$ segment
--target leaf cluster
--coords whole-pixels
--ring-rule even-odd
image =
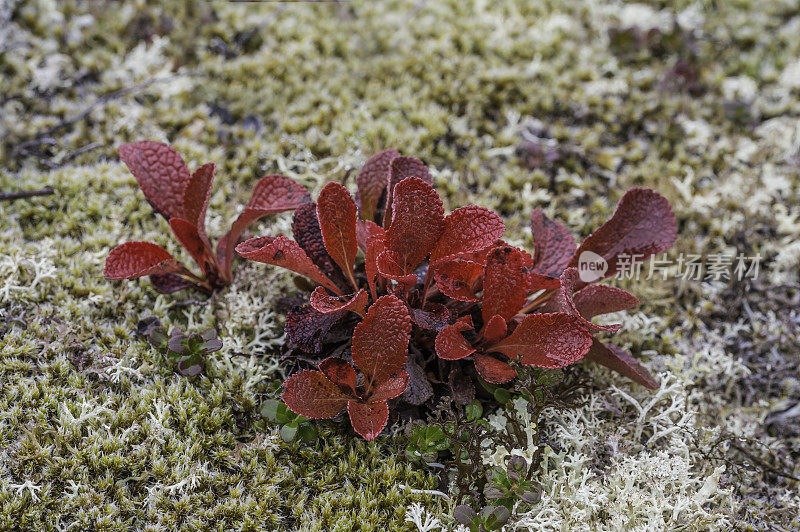
[[[159,349],[167,359],[174,363],[178,373],[186,377],[192,377],[200,374],[204,367],[205,356],[222,348],[222,342],[217,336],[217,332],[210,328],[200,333],[185,333],[181,327],[175,327],[169,334],[156,319],[148,319],[140,321],[139,332],[146,337],[150,344]]]

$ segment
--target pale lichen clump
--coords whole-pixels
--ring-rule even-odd
[[[204,305],[188,302],[192,294],[157,295],[145,281],[108,283],[100,274],[107,251],[124,240],[150,240],[183,257],[164,222],[156,218],[113,151],[121,143],[147,138],[171,142],[192,166],[214,159],[219,167],[209,210],[209,233],[217,237],[259,177],[271,171],[293,177],[316,193],[330,179],[352,185],[354,172],[371,153],[393,146],[428,163],[447,208],[475,202],[503,214],[509,242],[531,248],[526,226],[531,209],[540,208],[582,236],[605,219],[625,188],[649,185],[670,198],[682,235],[667,257],[740,253],[763,257],[758,280],[684,280],[676,267],[649,280],[620,280],[644,305],[623,317],[618,343],[632,349],[662,380],[662,390],[652,395],[600,369],[590,369],[594,389],[581,409],[548,414],[542,426],[553,446],[545,449],[543,504],[523,510],[519,528],[797,528],[800,503],[796,482],[778,474],[799,476],[800,420],[798,277],[800,218],[798,187],[800,12],[789,2],[679,2],[667,9],[630,3],[497,1],[493,2],[128,2],[114,10],[95,0],[0,2],[0,190],[54,186],[57,195],[0,205],[0,528],[139,528],[151,530],[198,527],[348,530],[356,523],[377,528],[433,529],[453,523],[434,477],[406,463],[396,436],[371,447],[323,423],[314,445],[286,444],[257,418],[261,399],[272,393],[281,371],[276,355],[284,337],[278,299],[294,291],[291,276],[253,264],[236,264],[234,284]],[[224,342],[202,376],[190,381],[177,376],[162,355],[134,334],[138,318],[154,315],[167,327],[216,328]],[[266,219],[254,233],[290,232],[288,215]],[[507,451],[495,449],[486,459],[497,460]]]

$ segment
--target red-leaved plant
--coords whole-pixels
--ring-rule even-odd
[[[410,376],[403,368],[407,359],[409,339],[412,327],[408,311],[403,302],[394,296],[388,295],[380,298],[370,307],[363,320],[355,328],[352,339],[352,360],[364,377],[359,383],[354,366],[340,358],[328,358],[319,365],[319,371],[306,370],[295,374],[286,381],[283,400],[292,411],[311,419],[332,418],[346,406],[354,430],[367,440],[373,440],[387,424],[389,413],[388,400],[396,398],[406,390]]]
[[[293,239],[265,236],[245,241],[235,248],[245,258],[290,269],[317,283],[306,304],[292,309],[287,316],[286,329],[294,359],[318,366],[320,371],[303,371],[287,380],[283,399],[294,412],[312,418],[334,417],[347,404],[353,426],[366,439],[374,438],[388,421],[387,399],[406,409],[436,403],[436,396],[448,395],[463,405],[474,399],[476,379],[500,385],[515,378],[514,364],[561,369],[586,357],[653,389],[658,383],[628,352],[595,339],[597,333],[618,331],[619,325],[602,326],[589,321],[595,316],[632,308],[639,300],[622,289],[592,283],[615,274],[621,266],[620,256],[627,255],[641,260],[670,248],[677,235],[676,221],[667,200],[650,189],[630,189],[620,201],[613,216],[578,247],[567,228],[536,210],[531,217],[534,246],[532,254],[501,241],[505,226],[499,216],[485,208],[474,205],[458,208],[446,216],[427,167],[416,158],[402,156],[395,150],[387,150],[369,158],[357,177],[357,201],[337,182],[326,185],[315,203],[302,204],[294,213]],[[584,255],[593,260],[606,260],[607,268],[587,281],[582,281],[576,268]],[[412,323],[409,349],[407,333],[394,335],[389,319]],[[347,361],[349,357],[362,370],[365,382],[356,386],[355,372]],[[378,378],[368,363],[389,367]]]
[[[234,255],[234,247],[248,225],[264,216],[294,209],[310,201],[310,196],[303,186],[290,179],[277,175],[267,175],[258,181],[244,210],[233,223],[230,229],[218,242],[215,251],[206,233],[205,221],[215,170],[215,163],[204,164],[191,173],[181,156],[171,146],[153,141],[143,141],[132,144],[122,144],[117,151],[137,180],[144,195],[155,211],[167,220],[174,235],[199,266],[200,274],[194,273],[160,246],[147,242],[127,242],[113,249],[106,260],[104,274],[107,279],[132,279],[148,275],[157,291],[168,294],[191,286],[208,293],[231,282],[231,266]]]

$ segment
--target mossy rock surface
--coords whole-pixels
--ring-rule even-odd
[[[217,238],[241,207],[257,177],[282,172],[317,193],[331,179],[353,188],[355,172],[369,155],[390,146],[427,162],[448,210],[471,202],[497,210],[506,221],[508,242],[529,247],[528,215],[538,207],[582,237],[604,221],[626,188],[648,185],[670,198],[679,222],[680,238],[668,256],[760,255],[758,279],[683,279],[676,272],[617,283],[639,296],[642,306],[619,318],[624,326],[613,342],[632,349],[663,382],[655,394],[597,368],[587,368],[595,384],[581,409],[548,414],[543,421],[551,446],[545,462],[543,503],[517,515],[519,529],[795,529],[800,508],[796,477],[800,475],[800,334],[798,276],[800,269],[800,127],[800,11],[794,2],[601,3],[590,1],[187,2],[10,0],[0,4],[0,191],[53,187],[55,195],[0,203],[0,529],[145,530],[203,529],[414,530],[427,519],[454,527],[435,475],[406,462],[397,428],[370,445],[355,437],[345,423],[320,423],[320,438],[312,444],[286,443],[260,419],[259,408],[282,377],[277,355],[284,338],[277,299],[296,290],[289,275],[252,263],[235,264],[235,283],[207,301],[188,293],[160,296],[146,281],[108,282],[101,273],[109,249],[125,240],[150,240],[183,257],[114,151],[120,143],[147,138],[173,143],[192,168],[213,159],[218,173],[209,209],[209,233]],[[194,331],[215,326],[225,344],[196,379],[181,378],[159,352],[135,335],[137,321],[149,315]],[[256,234],[288,233],[291,219],[280,214],[253,227]],[[485,460],[499,461],[510,449],[489,449]]]

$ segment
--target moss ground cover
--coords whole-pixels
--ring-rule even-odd
[[[426,161],[447,209],[474,202],[501,213],[512,245],[529,245],[528,216],[537,207],[583,237],[607,218],[623,191],[636,185],[656,188],[670,200],[679,222],[679,239],[670,254],[762,256],[758,279],[696,281],[675,275],[618,283],[641,298],[642,306],[623,317],[618,342],[636,352],[663,383],[655,394],[601,369],[591,369],[592,389],[581,409],[546,416],[547,454],[542,503],[518,519],[520,529],[719,528],[796,528],[800,499],[793,476],[800,475],[798,268],[800,264],[797,115],[800,110],[800,9],[792,2],[630,4],[585,2],[356,2],[326,3],[128,2],[112,7],[100,1],[8,1],[0,4],[0,191],[54,187],[56,195],[0,204],[0,529],[171,529],[181,528],[302,529],[416,529],[425,523],[455,526],[435,476],[404,460],[400,435],[388,435],[369,445],[334,424],[319,424],[320,438],[312,444],[285,443],[257,412],[282,378],[276,355],[284,336],[278,298],[294,290],[291,275],[239,261],[232,285],[207,301],[188,294],[158,295],[147,282],[108,282],[101,275],[108,249],[128,239],[152,241],[184,258],[114,152],[119,143],[148,138],[173,143],[191,166],[217,161],[217,178],[209,208],[208,233],[219,238],[261,175],[279,172],[304,184],[315,195],[332,179],[353,188],[356,169],[372,154],[391,145]],[[137,322],[148,315],[195,332],[215,326],[223,342],[198,379],[182,379],[158,351],[135,334]],[[254,234],[289,233],[290,217],[280,214],[255,227]],[[512,449],[487,450],[486,462],[494,463]]]

